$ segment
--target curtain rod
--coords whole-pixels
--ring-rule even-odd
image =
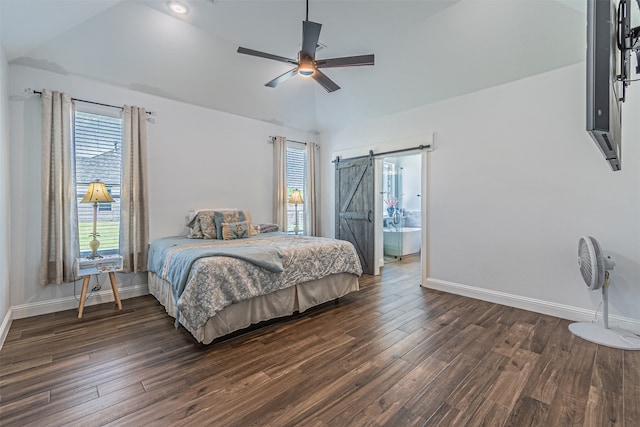
[[[383,155],[393,154],[411,151],[427,149],[431,148],[431,145],[420,145],[416,147],[395,150],[377,153],[375,153],[370,149],[369,154],[365,155],[341,159],[338,157],[331,162],[333,163],[338,163],[344,161],[354,160],[380,156]]]
[[[297,143],[307,145],[307,143],[305,142],[298,141],[287,139],[285,140],[288,142]],[[267,142],[268,144],[272,144],[273,142],[273,136],[270,136],[268,141]]]
[[[97,105],[108,107],[115,108],[122,110],[123,108],[122,106],[118,106],[102,103],[75,98],[72,97],[71,100]],[[41,91],[36,91],[28,88],[24,90],[33,94],[43,95]],[[146,111],[146,114],[153,116],[157,115],[156,114],[155,112],[151,111]]]

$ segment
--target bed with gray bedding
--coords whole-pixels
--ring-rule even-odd
[[[176,326],[181,323],[200,342],[207,344],[217,338],[261,321],[289,315],[338,298],[359,289],[358,278],[362,272],[358,257],[351,243],[329,238],[290,235],[283,233],[268,233],[236,240],[201,239],[195,240],[181,236],[158,239],[151,244],[149,254],[149,290],[176,320]]]

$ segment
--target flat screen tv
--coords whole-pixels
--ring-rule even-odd
[[[586,79],[587,83],[586,98],[586,129],[595,141],[613,171],[621,170],[621,110],[623,97],[624,83],[618,79],[621,54],[617,41],[617,0],[587,0],[587,42]]]

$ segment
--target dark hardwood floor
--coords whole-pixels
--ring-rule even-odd
[[[361,281],[361,291],[316,309],[210,346],[199,346],[183,328],[176,330],[162,307],[150,296],[124,300],[121,313],[111,304],[87,307],[81,320],[73,310],[14,321],[0,355],[0,424],[4,426],[104,425],[341,426],[413,425],[496,426],[640,426],[640,353],[606,348],[578,339],[567,331],[568,321],[419,287],[419,259],[412,257],[386,266],[382,277],[364,276]]]

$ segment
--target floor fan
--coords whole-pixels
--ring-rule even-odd
[[[581,274],[589,290],[602,289],[603,301],[603,326],[596,323],[586,322],[573,323],[569,325],[569,330],[575,335],[588,341],[610,347],[627,350],[640,350],[640,336],[633,333],[615,328],[609,328],[608,321],[608,291],[610,276],[616,262],[610,256],[605,256],[599,244],[595,238],[588,236],[583,236],[579,239],[578,248],[578,261]]]

